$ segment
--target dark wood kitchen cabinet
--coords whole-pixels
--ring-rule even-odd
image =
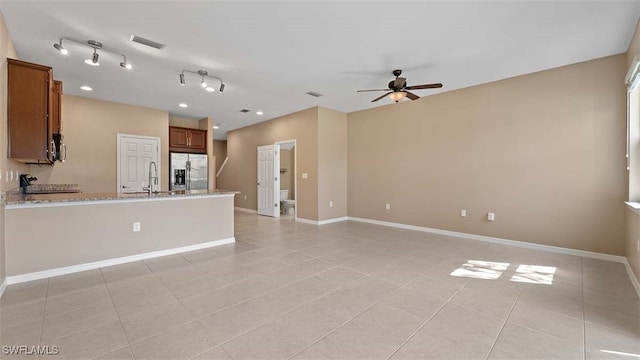
[[[17,161],[29,163],[52,164],[53,134],[61,132],[61,123],[60,118],[62,83],[56,85],[52,77],[52,68],[45,66],[7,58],[8,66],[7,107],[8,127],[8,157]]]
[[[178,152],[207,153],[206,138],[207,140],[207,131],[205,130],[177,127],[169,127],[169,150]]]

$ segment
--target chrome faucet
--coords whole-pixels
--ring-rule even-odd
[[[149,164],[149,186],[147,187],[143,187],[143,191],[148,191],[148,194],[151,195],[153,191],[153,184],[158,185],[158,175],[157,164],[153,161],[152,160]],[[154,172],[152,172],[152,165],[154,169]]]

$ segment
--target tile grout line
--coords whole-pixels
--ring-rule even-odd
[[[399,345],[397,349],[392,352],[387,358],[387,360],[391,359],[400,349],[404,346],[432,319],[447,305],[449,304],[452,299],[470,283],[471,283],[471,279],[462,286],[443,303],[433,314],[429,317],[415,330],[410,334],[408,338]]]
[[[130,346],[131,345],[129,339],[125,330],[124,329],[120,315],[117,310],[116,306],[111,293],[107,285],[107,282],[102,271],[102,268],[99,269],[102,280],[103,278],[104,285],[106,289],[112,304],[115,313],[118,318],[118,323],[123,334],[127,342],[127,348],[129,348],[129,350],[133,358],[135,359],[135,356]],[[102,356],[109,353],[109,352],[103,354],[95,356],[94,359],[100,356]],[[118,350],[116,349],[114,350],[110,350],[113,351]]]
[[[46,304],[47,304],[49,288],[50,280],[51,279],[47,278],[47,285],[45,291],[45,295],[44,299],[45,299],[43,306],[43,311],[41,323],[40,328],[40,332],[38,340],[38,344],[42,346],[42,337],[44,328],[44,324],[46,317]],[[39,355],[36,357],[38,358],[41,356]]]
[[[494,349],[497,342],[501,335],[503,330],[507,323],[518,301],[524,290],[524,287],[522,287],[519,292],[514,301],[509,312],[505,318],[503,323],[495,339],[492,344],[490,349],[485,358],[487,360],[488,360],[492,353]]]

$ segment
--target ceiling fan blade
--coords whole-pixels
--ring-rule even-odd
[[[385,94],[371,101],[371,102],[375,102],[383,98],[392,93],[394,92],[389,92]]]
[[[432,84],[428,84],[409,86],[405,87],[405,89],[410,90],[430,89],[433,88],[441,88],[444,86],[440,83],[434,83]]]
[[[420,97],[410,92],[405,90],[406,94],[406,95],[409,99],[414,100],[419,99]]]
[[[402,77],[397,77],[395,80],[394,84],[394,88],[397,89],[401,89],[406,83],[406,78]]]
[[[357,92],[363,92],[380,91],[389,91],[388,87],[387,89],[377,89],[361,90],[357,90]]]

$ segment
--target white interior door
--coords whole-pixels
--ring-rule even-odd
[[[275,145],[259,146],[257,149],[258,167],[257,171],[258,175],[258,214],[274,217],[280,217],[280,212],[279,189],[280,188],[279,169],[280,164],[279,153],[279,145]]]
[[[149,165],[151,161],[154,161],[158,167],[158,174],[160,174],[159,163],[159,152],[160,142],[159,138],[143,137],[139,136],[118,134],[118,192],[126,193],[129,192],[142,192],[144,187],[149,186]],[[160,186],[156,185],[153,190],[160,190]],[[161,182],[159,178],[158,184]]]

